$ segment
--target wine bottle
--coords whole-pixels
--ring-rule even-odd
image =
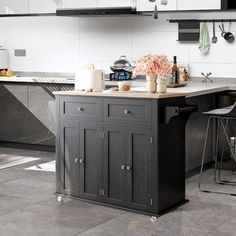
[[[177,58],[175,55],[174,57],[172,69],[172,76],[171,83],[174,84],[179,84],[180,82],[180,78],[179,69],[177,65]]]

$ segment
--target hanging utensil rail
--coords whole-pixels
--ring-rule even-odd
[[[168,23],[176,23],[186,21],[191,21],[206,22],[236,22],[236,19],[204,19],[206,20],[202,19],[173,19],[173,20],[171,19],[166,20],[170,22]]]

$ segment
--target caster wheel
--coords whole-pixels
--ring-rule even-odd
[[[156,223],[157,221],[157,217],[153,216],[150,218],[150,219],[152,223]]]
[[[57,202],[62,202],[63,200],[62,196],[58,196],[57,198]]]

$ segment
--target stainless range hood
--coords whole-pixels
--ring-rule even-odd
[[[135,10],[137,9],[130,7],[118,7],[116,8],[90,8],[72,9],[57,9],[56,15],[59,16],[117,16],[123,16],[136,15],[140,14]]]

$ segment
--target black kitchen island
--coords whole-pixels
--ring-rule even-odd
[[[56,96],[58,125],[56,145],[57,155],[57,193],[69,196],[136,211],[155,216],[162,214],[186,202],[185,195],[185,126],[190,114],[196,110],[196,106],[185,105],[185,98],[184,94],[167,94],[163,95],[140,93],[118,93],[114,94],[94,93],[83,93],[72,91],[70,92],[56,92]]]

